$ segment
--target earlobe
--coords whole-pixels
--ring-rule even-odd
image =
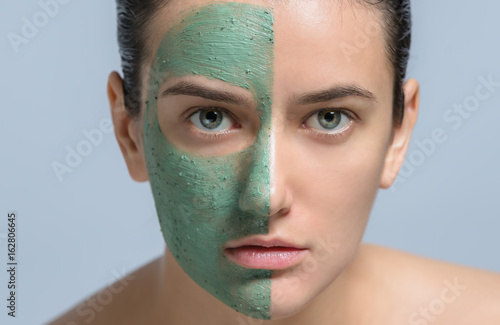
[[[126,110],[124,101],[123,88],[123,81],[117,72],[112,72],[109,77],[107,89],[113,123],[114,125],[115,135],[124,158],[130,175],[136,181],[141,182],[149,180],[144,155],[143,145],[140,136],[140,123],[130,117]]]
[[[380,188],[387,189],[392,185],[396,178],[403,163],[410,141],[413,129],[417,119],[419,107],[419,83],[414,79],[410,79],[403,85],[404,97],[404,116],[401,125],[394,128],[394,133],[393,140],[389,147],[386,155],[384,167],[379,184]]]

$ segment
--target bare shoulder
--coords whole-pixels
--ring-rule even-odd
[[[89,297],[55,320],[49,323],[52,325],[69,325],[90,324],[97,325],[104,324],[108,325],[121,324],[141,324],[150,317],[153,317],[154,309],[154,302],[156,298],[158,279],[160,264],[160,260],[156,259],[128,275],[120,279],[106,288]]]
[[[494,272],[448,263],[407,253],[392,249],[370,244],[362,244],[359,251],[360,260],[365,268],[370,270],[368,277],[373,285],[375,296],[385,301],[382,306],[387,316],[395,323],[403,322],[411,325],[442,324],[468,324],[496,325],[500,324],[500,274]]]

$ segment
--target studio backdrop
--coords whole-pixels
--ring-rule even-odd
[[[114,0],[27,0],[23,1],[3,1],[0,5],[0,93],[2,112],[0,120],[0,266],[0,324],[44,324],[97,290],[119,279],[126,287],[129,273],[163,253],[164,245],[148,183],[135,183],[130,178],[113,133],[106,91],[107,78],[111,71],[121,69],[116,37],[116,13]],[[364,241],[450,262],[500,272],[500,210],[498,206],[500,195],[500,19],[500,2],[492,0],[464,1],[440,0],[413,0],[413,40],[408,76],[421,82],[421,102],[419,118],[405,162],[392,188],[380,191],[364,237]],[[8,315],[8,309],[13,273],[16,304],[15,318]],[[361,29],[352,46],[361,49],[368,40]],[[8,247],[14,237],[15,250]]]

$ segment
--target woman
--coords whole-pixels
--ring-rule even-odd
[[[404,82],[410,41],[410,6],[408,1],[294,1],[248,0],[244,1],[164,0],[160,1],[119,1],[119,36],[125,79],[112,72],[108,88],[116,136],[133,180],[150,182],[167,248],[163,257],[135,272],[129,286],[112,296],[112,302],[100,310],[77,307],[54,324],[454,324],[499,324],[499,275],[442,263],[360,243],[378,189],[391,186],[404,159],[418,112],[419,88],[415,79]]]

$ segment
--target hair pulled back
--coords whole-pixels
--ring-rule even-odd
[[[129,116],[135,118],[139,116],[141,108],[141,100],[142,90],[140,80],[142,64],[148,49],[147,44],[149,24],[157,11],[168,4],[171,0],[116,0],[117,6],[118,34],[118,40],[121,58],[124,81],[123,85],[125,105]],[[410,0],[347,0],[349,1],[368,6],[374,6],[382,13],[386,43],[386,52],[393,68],[394,77],[393,110],[393,121],[395,125],[399,125],[403,117],[404,96],[402,88],[406,73],[409,58],[411,39],[411,11]]]

